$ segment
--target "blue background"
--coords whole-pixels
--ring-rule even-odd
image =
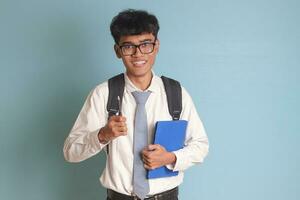
[[[112,17],[125,8],[146,9],[159,17],[161,28],[159,35],[161,46],[155,67],[155,73],[167,75],[181,81],[192,97],[205,126],[210,140],[210,152],[204,163],[193,167],[187,170],[184,182],[180,188],[180,197],[184,200],[192,199],[211,200],[280,200],[284,199],[295,200],[300,199],[300,173],[299,128],[300,96],[299,91],[300,77],[300,3],[296,0],[233,0],[221,1],[217,0],[151,1],[131,0],[127,1],[73,0],[0,0],[0,88],[1,92],[0,105],[0,154],[1,158],[0,171],[0,200],[68,200],[105,199],[105,189],[100,186],[98,179],[104,166],[105,155],[101,154],[78,164],[71,164],[64,161],[62,150],[64,140],[68,134],[90,90],[98,84],[124,70],[122,62],[115,57],[113,50],[113,41],[110,35],[109,26]]]

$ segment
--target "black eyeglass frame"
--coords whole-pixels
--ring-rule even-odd
[[[138,45],[130,44],[122,45],[118,45],[118,46],[120,49],[123,56],[131,56],[135,54],[136,54],[137,48],[138,48],[141,53],[144,54],[149,54],[153,52],[156,44],[156,40],[155,38],[154,42],[148,42],[142,43]],[[152,51],[147,53],[143,53],[140,48],[140,46],[144,45],[147,44],[152,44],[153,46]],[[124,51],[123,53],[122,47],[124,47],[125,46],[133,46],[135,47],[135,51],[131,54],[124,54]]]

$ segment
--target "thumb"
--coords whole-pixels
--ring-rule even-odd
[[[147,150],[151,151],[155,150],[159,148],[157,144],[152,144],[148,145],[148,146]]]

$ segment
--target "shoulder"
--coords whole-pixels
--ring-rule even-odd
[[[182,101],[184,106],[186,106],[192,104],[193,102],[192,98],[189,93],[185,88],[186,87],[181,86],[182,92]]]
[[[94,91],[98,93],[102,93],[108,91],[108,81],[104,81],[106,82],[103,82],[99,84],[94,87]]]
[[[174,80],[178,82],[179,82],[181,88],[182,100],[183,109],[190,107],[192,104],[193,106],[193,101],[188,91],[187,90],[180,81],[180,80],[175,79],[171,77],[166,76],[168,77],[167,78]],[[161,87],[163,92],[165,93],[164,83],[163,82],[161,77],[157,77],[157,80],[160,86]]]
[[[108,97],[108,81],[104,81],[106,82],[103,82],[95,86],[90,92],[89,96],[91,96],[93,98],[106,98],[107,95]]]
[[[182,96],[183,100],[186,99],[191,98],[188,92],[181,82],[180,82],[181,81],[168,76],[165,76],[166,78],[179,82],[181,89],[182,93]],[[164,87],[164,85],[163,81],[161,77],[156,76],[156,78],[158,82],[161,87]]]

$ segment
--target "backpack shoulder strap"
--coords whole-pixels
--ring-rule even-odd
[[[182,92],[181,87],[179,82],[173,79],[163,76],[161,76],[162,80],[163,81],[167,97],[169,112],[173,119],[174,120],[179,120],[182,109]]]
[[[121,108],[119,108],[119,105],[121,105],[124,91],[125,82],[123,73],[120,74],[113,77],[108,80],[108,86],[109,92],[107,105],[107,109],[109,116],[110,117],[119,113]]]
[[[182,111],[182,94],[181,87],[179,82],[173,79],[163,76],[161,76],[165,89],[167,97],[168,105],[169,112],[172,117],[173,120],[178,120],[180,119],[180,115]],[[120,74],[113,77],[108,80],[108,86],[109,92],[107,105],[107,109],[109,116],[110,117],[119,113],[120,111],[119,105],[122,103],[122,100],[125,86],[124,75],[123,73]]]

